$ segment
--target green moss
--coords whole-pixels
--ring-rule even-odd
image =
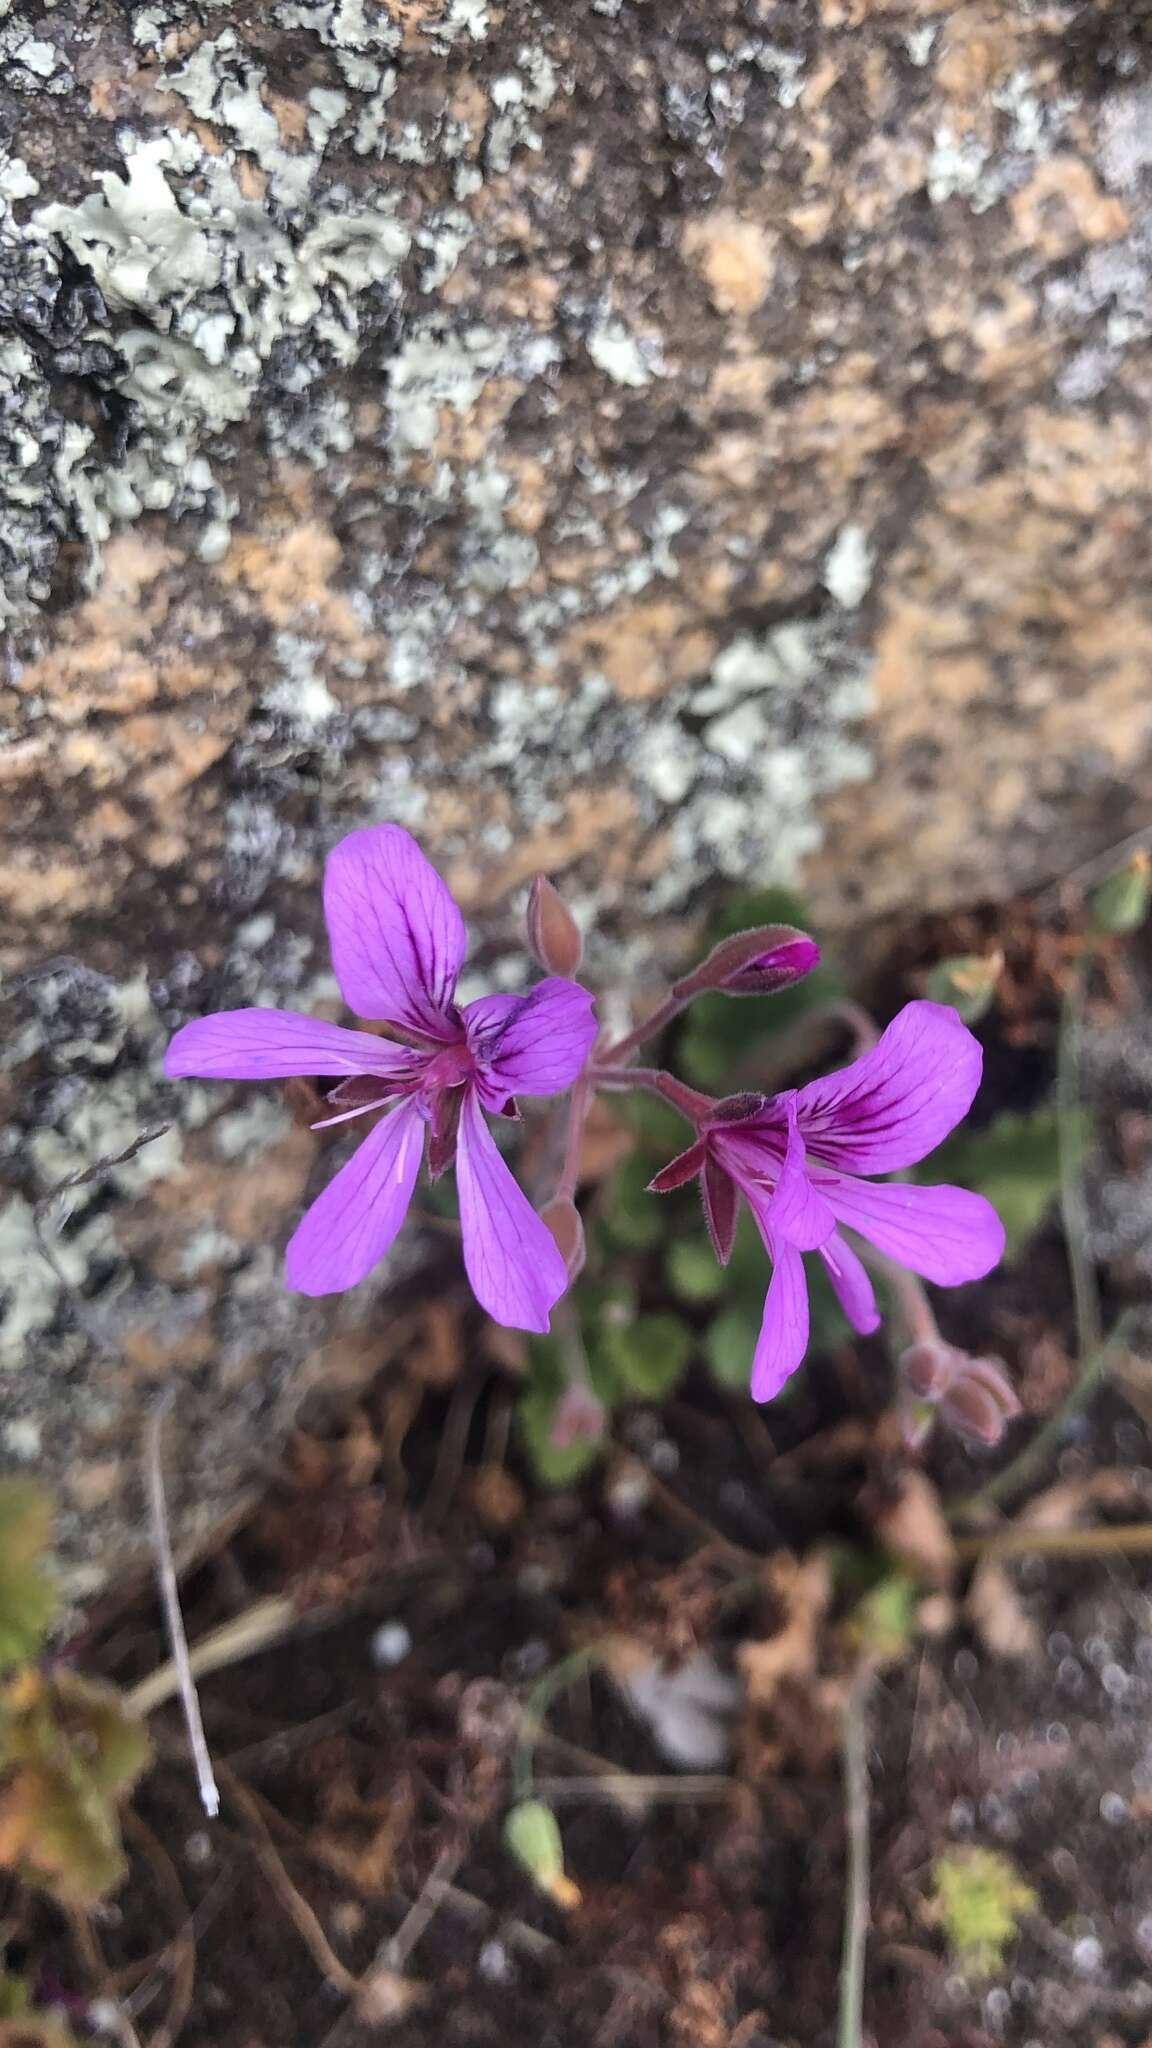
[[[932,1914],[942,1928],[954,1960],[961,1969],[974,1976],[990,1977],[1002,1967],[1006,1950],[1017,1937],[1022,1918],[1037,1909],[1038,1897],[1008,1858],[998,1852],[980,1847],[958,1848],[937,1859],[933,1869]]]

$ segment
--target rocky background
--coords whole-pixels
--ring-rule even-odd
[[[275,1095],[162,1084],[157,1058],[172,1025],[220,1002],[281,1000],[338,1011],[317,922],[324,848],[347,826],[391,817],[416,829],[484,930],[499,975],[525,878],[547,867],[602,936],[597,962],[643,975],[721,883],[801,879],[828,929],[1005,891],[1058,873],[1143,820],[1152,783],[1149,401],[1152,389],[1152,17],[1142,5],[631,0],[0,0],[0,723],[6,1208],[0,1211],[0,1451],[59,1474],[77,1588],[95,1585],[137,1540],[140,1420],[155,1387],[180,1384],[179,1530],[186,1545],[228,1507],[303,1379],[371,1368],[383,1340],[370,1303],[306,1304],[279,1291],[278,1247],[323,1162]],[[37,1199],[171,1117],[167,1133],[71,1192],[36,1224]]]

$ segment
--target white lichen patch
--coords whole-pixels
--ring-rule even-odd
[[[629,388],[642,389],[651,383],[654,377],[663,373],[658,344],[649,339],[639,339],[631,333],[620,319],[611,318],[603,321],[590,331],[587,341],[588,353],[594,363],[616,383]]]
[[[865,530],[853,524],[847,524],[840,531],[823,564],[822,581],[837,604],[847,611],[858,608],[871,585],[874,566],[874,558]]]

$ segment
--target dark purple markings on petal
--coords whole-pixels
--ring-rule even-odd
[[[493,1083],[502,1084],[506,1094],[551,1095],[570,1087],[582,1069],[597,1032],[591,994],[574,982],[553,977],[539,983],[524,996],[488,996],[468,1005],[463,1013],[469,1046],[478,1062],[488,1069]]]
[[[448,889],[409,834],[399,826],[387,825],[355,831],[340,841],[329,856],[324,877],[324,902],[334,969],[346,1002],[358,1015],[384,1020],[437,1042],[450,1042],[458,1035],[459,1025],[452,1008],[456,983],[468,943],[463,919]]]
[[[950,1007],[919,1000],[905,1006],[870,1052],[840,1071],[806,1085],[797,1094],[799,1121],[810,1154],[846,1172],[865,1174],[897,1171],[918,1162],[938,1146],[967,1112],[976,1093],[983,1065],[980,1045]]]

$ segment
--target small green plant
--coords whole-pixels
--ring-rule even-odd
[[[52,1505],[41,1489],[22,1480],[0,1481],[0,1863],[69,1905],[89,1906],[117,1884],[124,1872],[118,1804],[144,1768],[149,1752],[146,1734],[114,1688],[90,1681],[64,1668],[45,1670],[37,1662],[56,1611],[57,1595],[47,1561]]]
[[[1037,1908],[1038,1898],[1007,1857],[996,1851],[975,1846],[951,1850],[936,1860],[933,1869],[933,1896],[930,1909],[932,1918],[940,1925],[954,1960],[962,1971],[976,1977],[989,1977],[1001,1969],[1007,1949],[1016,1938],[1023,1918]]]

